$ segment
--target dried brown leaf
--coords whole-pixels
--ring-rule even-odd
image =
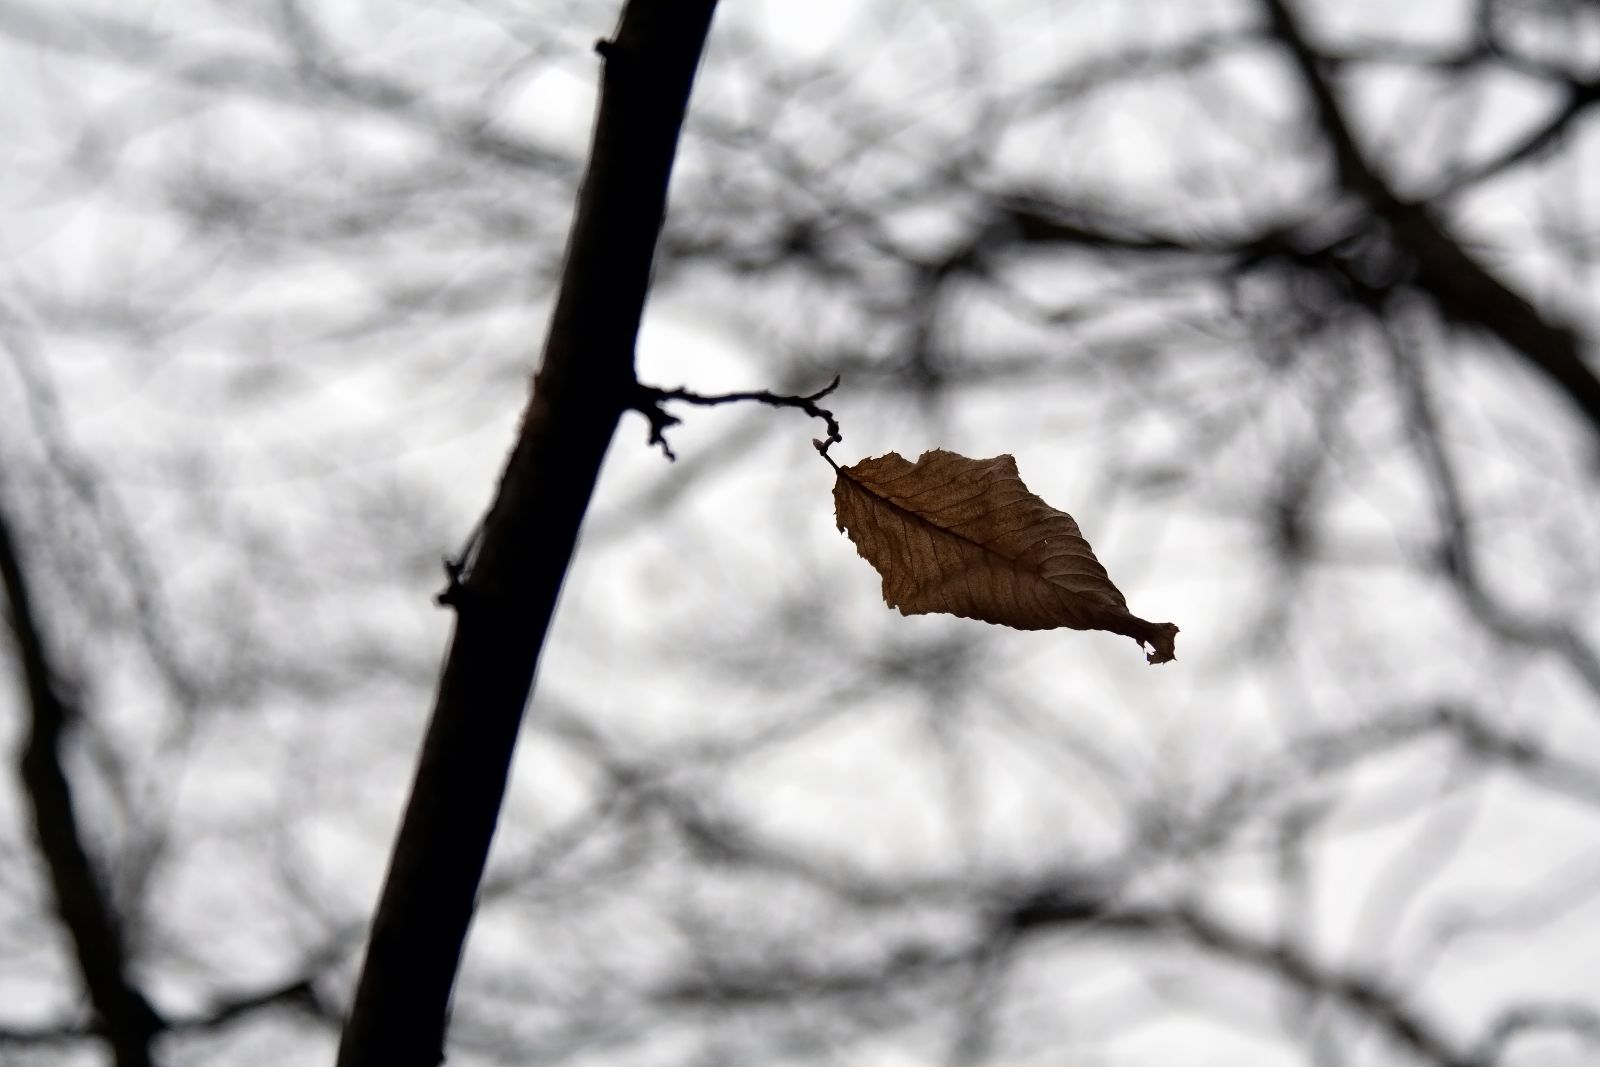
[[[1122,634],[1152,648],[1146,657],[1151,664],[1174,660],[1175,624],[1149,622],[1133,615],[1071,516],[1051,507],[1027,489],[1010,454],[977,460],[940,449],[924,453],[914,465],[895,452],[839,469],[834,492],[837,523],[882,577],[885,602],[905,614],[944,613],[1024,629],[1097,629]]]

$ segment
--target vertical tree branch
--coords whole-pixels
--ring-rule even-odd
[[[112,1050],[117,1067],[147,1067],[152,1063],[151,1042],[164,1024],[130,978],[123,933],[104,884],[96,872],[80,833],[71,786],[62,763],[62,746],[69,729],[80,716],[63,688],[59,669],[53,664],[17,545],[4,512],[0,510],[0,578],[6,591],[10,627],[25,683],[30,729],[20,762],[21,782],[33,815],[38,842],[61,920],[67,931],[99,1027]]]
[[[601,101],[555,311],[521,432],[484,523],[474,564],[449,599],[459,614],[411,794],[391,860],[338,1060],[340,1067],[393,1067],[440,1062],[449,999],[502,798],[509,764],[540,651],[605,451],[621,414],[636,396],[633,354],[681,124],[716,0],[629,0],[615,37],[596,46],[605,61]]]

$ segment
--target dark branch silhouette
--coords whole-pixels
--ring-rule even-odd
[[[80,714],[74,706],[67,677],[51,653],[8,516],[0,509],[0,576],[7,596],[9,625],[26,688],[29,730],[19,769],[60,919],[71,940],[79,970],[100,1028],[118,1067],[148,1067],[152,1062],[152,1040],[165,1024],[135,982],[126,950],[126,936],[106,885],[90,857],[79,822],[72,787],[63,765],[63,745]]]
[[[535,668],[584,514],[617,420],[636,394],[633,354],[680,128],[715,1],[630,0],[614,38],[603,43],[604,80],[591,153],[570,238],[559,296],[519,438],[482,528],[471,572],[453,603],[458,619],[413,786],[373,925],[372,935],[338,1058],[339,1067],[429,1066],[442,1060],[449,1001]]]
[[[682,422],[661,406],[664,402],[675,401],[700,406],[717,406],[730,403],[755,402],[774,407],[797,409],[812,417],[824,420],[827,430],[827,437],[815,444],[824,457],[832,444],[842,441],[840,426],[832,412],[819,406],[817,402],[837,390],[841,380],[837,375],[827,386],[808,395],[783,395],[764,390],[711,395],[700,394],[683,387],[670,390],[645,386],[640,387],[634,407],[646,417],[650,424],[649,444],[659,446],[669,461],[677,458],[665,439],[665,430]]]

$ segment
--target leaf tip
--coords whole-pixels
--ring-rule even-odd
[[[1175,637],[1180,631],[1176,625],[1169,623],[1150,624],[1144,634],[1137,638],[1141,647],[1148,643],[1151,647],[1146,656],[1147,664],[1154,665],[1175,661]]]

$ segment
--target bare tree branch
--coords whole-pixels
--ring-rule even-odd
[[[1010,917],[1010,927],[1019,933],[1065,927],[1153,936],[1176,936],[1199,946],[1222,958],[1245,965],[1279,979],[1302,994],[1326,998],[1363,1017],[1398,1042],[1437,1067],[1481,1067],[1476,1057],[1458,1048],[1456,1042],[1398,992],[1373,979],[1329,968],[1308,956],[1300,947],[1285,941],[1248,935],[1193,907],[1108,909],[1074,898],[1058,902],[1048,894],[1022,903]]]
[[[1355,136],[1334,89],[1323,68],[1325,61],[1309,44],[1288,0],[1262,0],[1273,33],[1283,43],[1311,100],[1318,124],[1333,152],[1339,184],[1368,203],[1375,214],[1388,222],[1391,240],[1415,260],[1418,285],[1431,296],[1447,319],[1483,330],[1498,338],[1565,393],[1596,432],[1600,435],[1600,378],[1585,360],[1578,336],[1570,327],[1555,324],[1475,258],[1445,228],[1427,204],[1404,201],[1368,161]]]
[[[681,123],[716,1],[631,0],[614,38],[596,45],[605,62],[601,103],[558,299],[522,431],[483,526],[480,546],[454,603],[458,619],[410,798],[394,851],[338,1061],[340,1067],[431,1065],[441,1060],[448,1005],[536,664],[599,469],[619,417],[635,396],[634,350]]]
[[[121,923],[104,882],[90,858],[78,820],[72,787],[63,765],[63,743],[79,715],[60,667],[53,662],[31,593],[24,564],[7,516],[0,510],[0,577],[7,593],[9,623],[26,686],[31,731],[20,762],[21,779],[33,814],[35,831],[56,900],[57,910],[72,942],[78,966],[102,1032],[119,1067],[146,1067],[153,1063],[151,1042],[165,1024],[132,978]]]

